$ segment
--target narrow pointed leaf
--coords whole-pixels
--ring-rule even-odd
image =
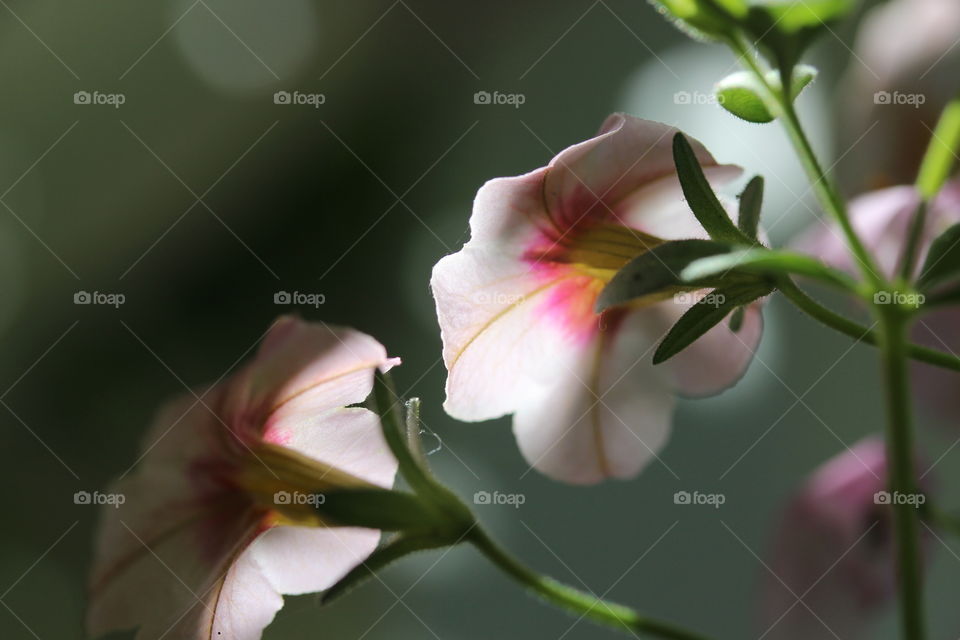
[[[607,309],[641,297],[666,291],[672,287],[686,286],[679,275],[687,265],[702,258],[730,251],[731,246],[710,240],[691,239],[666,242],[633,259],[616,274],[600,293],[596,303],[596,311],[601,312]]]
[[[653,358],[653,364],[659,364],[678,354],[723,320],[733,310],[770,293],[773,288],[747,284],[717,289],[687,311],[670,330],[658,347]]]
[[[761,249],[742,249],[723,254],[703,258],[688,265],[681,274],[684,281],[699,281],[709,278],[722,277],[738,272],[776,277],[776,276],[793,274],[805,276],[847,290],[856,289],[856,282],[843,272],[834,269],[807,255],[785,251]]]
[[[757,239],[764,189],[764,178],[758,175],[753,177],[748,183],[739,198],[738,226],[743,233],[752,239]]]
[[[950,174],[955,163],[956,155],[960,147],[960,96],[951,101],[943,111],[932,135],[919,170],[916,182],[917,189],[925,200],[930,200],[938,193]]]
[[[950,227],[933,241],[923,266],[917,284],[919,289],[928,289],[953,277],[960,276],[960,222]]]
[[[689,143],[681,133],[677,133],[673,140],[673,152],[674,160],[683,192],[689,206],[703,227],[714,240],[736,244],[753,244],[752,240],[743,234],[733,223],[708,182],[696,157]]]

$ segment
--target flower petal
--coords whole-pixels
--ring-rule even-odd
[[[327,589],[368,557],[376,548],[380,538],[380,531],[352,528],[321,529],[287,526],[279,526],[266,531],[253,542],[248,550],[275,590],[281,593],[294,595],[321,591]]]
[[[398,465],[385,441],[379,419],[375,413],[363,408],[338,408],[317,413],[313,397],[303,395],[287,403],[272,415],[266,431],[269,440],[385,488],[392,486]]]
[[[552,360],[557,364],[551,381],[527,396],[514,418],[514,430],[521,452],[532,467],[557,480],[579,484],[593,484],[609,477],[627,478],[636,474],[655,456],[667,439],[674,399],[648,360],[651,343],[647,322],[640,313],[632,313],[622,320],[620,325],[600,333],[567,361]]]
[[[106,508],[99,532],[89,593],[88,628],[92,636],[139,626],[138,640],[157,639],[178,623],[218,579],[231,559],[237,544],[244,544],[254,533],[257,522],[242,506],[225,502],[220,509],[191,509],[174,501],[149,502],[143,497],[168,490],[162,482],[175,479],[175,474],[133,477],[117,484],[113,490],[128,497],[127,502],[118,508]],[[174,634],[167,637],[185,637]]]
[[[286,315],[278,319],[265,338],[255,359],[231,386],[225,405],[225,421],[231,424],[245,421],[255,428],[260,427],[269,413],[300,394],[312,394],[315,410],[328,409],[363,401],[372,389],[374,368],[388,368],[396,362],[388,358],[384,347],[372,337],[354,329],[319,323],[308,323]]]
[[[175,614],[195,600],[191,591],[202,591],[213,579],[236,540],[228,540],[228,531],[241,536],[252,526],[246,504],[226,495],[220,503],[203,501],[191,467],[193,461],[203,458],[228,432],[216,419],[208,408],[187,395],[161,408],[142,445],[145,453],[136,470],[110,487],[109,492],[125,498],[118,507],[102,508],[90,584],[88,625],[93,635],[143,625],[150,628],[169,627]],[[220,395],[218,388],[203,396],[203,402],[216,404]]]
[[[155,635],[152,630],[142,629],[136,640],[158,640],[162,637],[186,640],[216,640],[228,638],[232,640],[260,640],[263,631],[270,623],[283,605],[283,599],[268,579],[253,553],[251,544],[238,555],[206,590],[198,594],[188,608],[182,611],[175,625]]]
[[[626,217],[635,208],[636,196],[645,189],[680,193],[672,152],[672,139],[679,130],[671,126],[622,114],[611,114],[604,123],[598,136],[567,148],[551,161],[544,188],[547,210],[562,229],[568,229],[587,217]],[[742,171],[734,165],[719,165],[702,144],[693,139],[688,139],[708,178],[720,182],[735,178]],[[661,179],[667,179],[667,185],[657,185]]]
[[[556,327],[544,322],[540,307],[546,301],[555,282],[537,277],[529,266],[508,256],[489,250],[467,246],[458,253],[445,257],[434,267],[431,285],[436,302],[443,344],[443,356],[448,372],[444,407],[452,417],[470,421],[491,419],[514,411],[522,398],[552,376],[556,355],[565,352],[570,339]]]

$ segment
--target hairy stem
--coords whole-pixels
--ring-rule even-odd
[[[784,279],[779,285],[780,291],[802,311],[827,326],[857,340],[876,346],[880,341],[878,334],[870,328],[849,319],[825,307],[808,295],[789,279]],[[906,353],[911,359],[923,362],[954,371],[960,371],[960,359],[952,355],[932,349],[911,343],[906,343]]]
[[[633,635],[644,633],[654,637],[672,640],[706,640],[705,636],[678,628],[670,624],[648,618],[628,607],[607,601],[563,584],[551,578],[537,574],[523,565],[499,547],[478,525],[469,533],[469,539],[484,555],[509,576],[543,599],[582,618],[587,618]]]

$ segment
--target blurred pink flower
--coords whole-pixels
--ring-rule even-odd
[[[256,640],[283,604],[282,594],[301,594],[325,589],[366,558],[379,542],[379,531],[351,528],[327,528],[309,502],[313,493],[345,486],[391,486],[398,465],[384,442],[377,415],[363,408],[346,406],[363,401],[371,390],[374,370],[395,365],[375,339],[352,329],[308,323],[289,317],[276,321],[250,364],[201,396],[202,403],[191,396],[172,403],[161,412],[146,439],[137,471],[120,479],[110,490],[127,498],[122,506],[104,508],[91,578],[88,626],[91,635],[138,627],[137,640],[228,638],[232,640]]]
[[[868,438],[828,461],[813,473],[789,504],[780,525],[768,571],[764,578],[761,625],[762,637],[769,640],[813,640],[817,638],[842,638],[849,640],[859,636],[872,615],[891,601],[896,593],[895,556],[890,508],[887,498],[887,468],[884,444],[879,438]]]
[[[876,256],[878,264],[888,277],[897,272],[911,220],[916,210],[919,197],[912,186],[899,186],[868,193],[851,201],[849,210],[852,222],[865,244]],[[960,396],[954,392],[955,374],[927,364],[914,363],[915,380],[914,389],[922,404],[946,416],[955,416],[960,409]],[[923,315],[913,327],[913,340],[940,351],[960,352],[960,312],[954,307],[934,311]],[[818,257],[832,265],[852,273],[856,270],[840,232],[834,224],[819,224],[798,240],[796,245],[802,250]],[[932,240],[952,225],[960,222],[960,180],[954,180],[946,184],[928,211],[918,264],[922,264]]]
[[[615,113],[605,121],[598,136],[563,150],[546,166],[524,175],[490,180],[477,193],[470,222],[471,239],[460,251],[441,260],[434,268],[431,284],[437,308],[448,375],[445,408],[454,418],[475,422],[514,413],[514,430],[522,454],[531,465],[552,478],[573,483],[595,483],[607,477],[632,477],[653,457],[667,439],[676,390],[697,395],[716,393],[737,381],[747,367],[763,329],[759,304],[751,305],[738,335],[723,322],[674,359],[656,368],[651,365],[652,347],[703,292],[671,299],[670,293],[649,297],[599,315],[593,311],[597,295],[620,267],[667,239],[707,237],[683,199],[673,163],[671,145],[676,128]],[[691,142],[708,178],[721,183],[739,175],[739,167],[718,164],[699,142]]]
[[[856,37],[849,68],[842,84],[845,121],[840,129],[842,149],[849,150],[848,166],[852,184],[856,191],[912,181],[941,110],[956,93],[956,78],[960,70],[960,48],[956,47],[957,35],[960,31],[960,4],[955,0],[891,0],[877,5],[866,13]]]

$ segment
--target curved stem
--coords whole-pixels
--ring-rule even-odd
[[[705,636],[678,628],[670,624],[647,618],[628,607],[607,601],[563,584],[551,578],[537,574],[523,565],[499,547],[480,527],[476,526],[468,536],[469,541],[498,567],[515,580],[548,602],[573,613],[581,618],[588,618],[634,635],[638,632],[649,634],[654,637],[672,640],[706,640]]]
[[[792,280],[784,279],[779,285],[779,290],[801,310],[828,327],[855,339],[875,346],[879,344],[879,338],[876,332],[869,328],[832,311],[814,300],[797,286]],[[955,371],[960,371],[960,358],[933,349],[910,343],[906,343],[906,353],[912,359]]]
[[[887,454],[890,492],[895,497],[917,495],[912,437],[909,380],[907,369],[907,316],[897,307],[889,305],[878,314],[881,330],[881,348],[888,419],[887,436]],[[904,637],[913,640],[923,640],[925,636],[922,593],[921,564],[919,545],[919,511],[910,501],[893,499],[892,504],[895,524],[901,618]]]

